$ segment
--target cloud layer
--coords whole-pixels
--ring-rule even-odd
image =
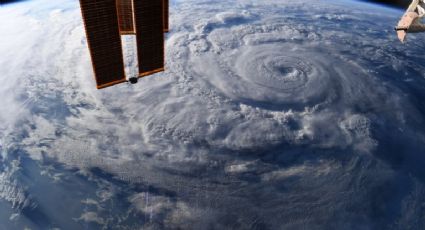
[[[167,70],[163,73],[141,79],[138,85],[120,85],[100,91],[95,90],[89,56],[77,2],[64,0],[56,3],[41,0],[0,8],[0,29],[8,34],[0,37],[0,86],[0,146],[4,167],[0,176],[0,199],[14,207],[7,227],[30,226],[34,228],[71,226],[75,228],[90,227],[165,229],[256,229],[288,229],[311,228],[328,229],[419,228],[425,224],[421,205],[424,201],[424,121],[423,91],[425,70],[421,44],[399,45],[389,25],[396,21],[399,12],[350,1],[333,2],[325,1],[237,1],[230,3],[222,1],[172,1],[171,6],[171,32],[166,36]],[[59,194],[69,191],[68,199],[60,199],[63,205],[77,203],[74,210],[64,210],[63,215],[54,213],[55,204],[47,202],[42,189]],[[27,174],[46,182],[29,186]],[[43,221],[37,221],[36,212],[43,213]],[[409,37],[413,41],[423,38],[419,35]]]

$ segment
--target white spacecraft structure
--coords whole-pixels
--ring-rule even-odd
[[[425,0],[413,0],[411,4],[409,6],[405,13],[400,20],[395,28],[398,37],[401,42],[404,43],[405,39],[406,39],[407,33],[412,33],[425,32],[425,24],[421,23],[421,19],[425,16]]]

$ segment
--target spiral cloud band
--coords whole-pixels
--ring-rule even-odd
[[[0,228],[9,229],[91,228],[120,229],[417,229],[424,225],[425,179],[424,164],[425,128],[423,103],[425,74],[423,44],[399,45],[387,23],[398,19],[394,10],[348,0],[338,1],[318,0],[294,1],[266,0],[262,1],[180,0],[171,1],[170,30],[166,38],[166,72],[140,79],[137,85],[122,84],[100,91],[95,91],[90,61],[78,4],[73,0],[37,0],[0,8],[0,22],[13,18],[13,22],[0,23],[0,31],[8,31],[0,37],[0,66],[9,66],[0,70],[0,120]],[[129,73],[135,63],[132,54],[127,54]]]

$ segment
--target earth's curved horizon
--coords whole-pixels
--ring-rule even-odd
[[[166,72],[140,79],[137,85],[122,84],[102,90],[96,90],[78,0],[35,0],[1,6],[0,14],[0,229],[343,229],[425,229],[425,75],[424,34],[409,34],[407,44],[400,44],[392,28],[404,11],[358,1],[298,0],[239,0],[230,2],[218,0],[170,0],[170,32],[166,37]]]

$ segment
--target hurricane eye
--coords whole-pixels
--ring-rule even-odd
[[[276,67],[275,68],[276,73],[280,73],[282,76],[283,77],[289,77],[293,76],[297,74],[299,74],[299,72],[296,68],[292,67],[278,66]]]

